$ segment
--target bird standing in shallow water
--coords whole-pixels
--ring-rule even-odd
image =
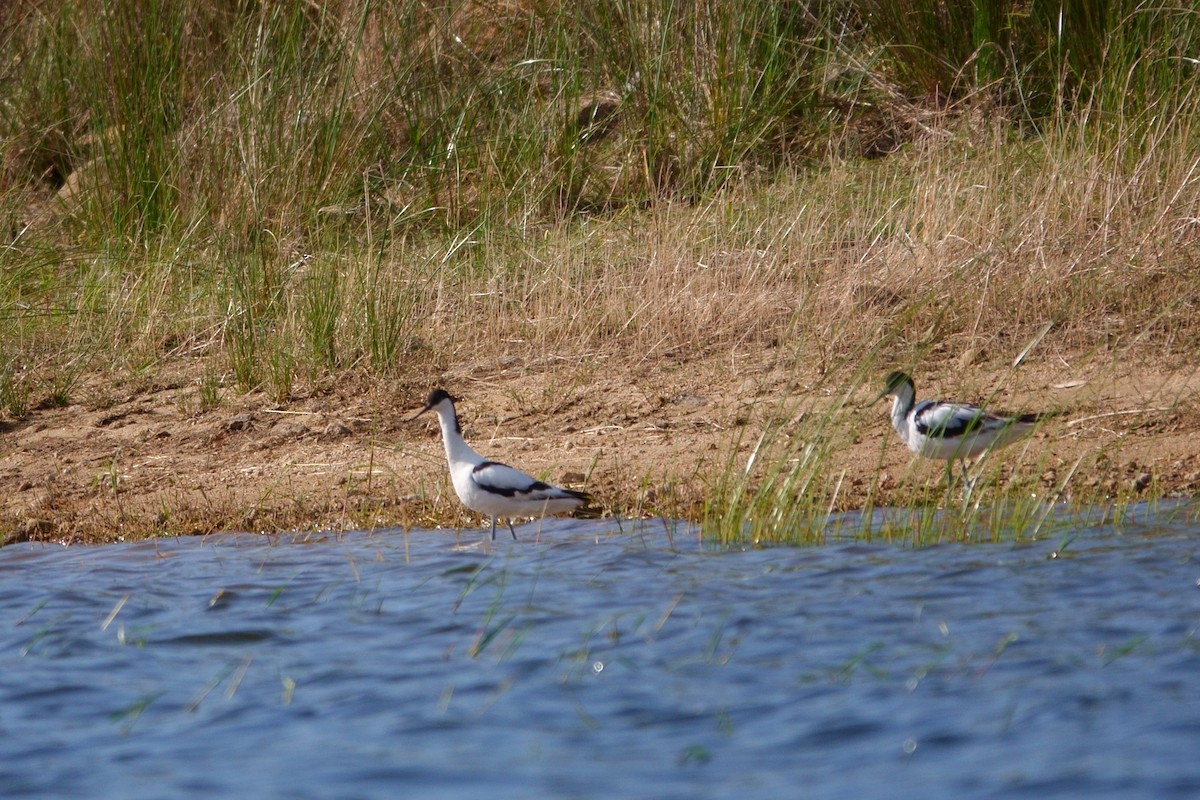
[[[495,539],[497,517],[504,517],[515,541],[516,535],[509,517],[539,517],[572,511],[591,500],[588,494],[550,485],[507,465],[485,459],[465,442],[462,436],[452,396],[442,389],[436,389],[429,395],[425,406],[413,419],[432,409],[438,416],[453,486],[458,497],[467,508],[491,518],[491,538]]]
[[[952,462],[960,459],[968,499],[973,485],[968,475],[966,462],[992,449],[1006,446],[1030,433],[1037,424],[1064,412],[1014,414],[991,412],[970,404],[942,401],[915,401],[915,387],[912,379],[906,373],[895,371],[887,375],[885,387],[872,404],[888,396],[894,397],[891,415],[892,425],[910,450],[928,458],[945,460],[948,489],[952,483]]]

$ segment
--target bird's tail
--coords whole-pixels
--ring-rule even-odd
[[[593,500],[592,495],[586,492],[568,489],[562,489],[563,494],[581,501],[585,506],[591,504]]]
[[[1016,421],[1023,424],[1037,424],[1069,413],[1068,409],[1060,409],[1050,411],[1022,414],[1017,416]]]
[[[581,501],[582,505],[576,508],[571,512],[571,516],[585,518],[597,518],[602,516],[603,510],[599,507],[594,505],[594,499],[592,495],[586,492],[568,489],[560,489],[564,494]]]

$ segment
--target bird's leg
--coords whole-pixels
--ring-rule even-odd
[[[512,525],[511,520],[505,520],[508,526],[512,535],[513,540],[516,541],[517,537],[515,533],[515,530]]]
[[[969,505],[975,482],[970,478],[966,459],[962,459],[962,466],[964,489],[964,504]]]
[[[494,542],[496,534],[496,518],[493,516],[491,516],[491,538]]]

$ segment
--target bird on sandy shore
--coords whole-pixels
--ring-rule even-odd
[[[884,388],[871,404],[889,396],[893,398],[891,417],[892,425],[909,449],[923,457],[946,460],[947,488],[952,485],[952,465],[955,460],[960,460],[964,482],[964,490],[969,498],[973,484],[968,475],[967,462],[992,450],[1006,446],[1029,434],[1039,423],[1065,412],[1060,411],[1020,414],[990,411],[967,403],[925,400],[918,403],[915,399],[915,386],[911,377],[903,372],[893,371],[887,376]]]
[[[453,486],[459,499],[469,510],[491,517],[491,539],[495,539],[497,518],[504,518],[515,541],[516,535],[511,522],[511,517],[539,517],[572,511],[590,501],[590,496],[585,493],[550,485],[510,466],[486,459],[467,444],[462,436],[454,403],[456,399],[441,388],[431,392],[423,409],[410,419],[415,419],[428,411],[434,411],[438,417]]]

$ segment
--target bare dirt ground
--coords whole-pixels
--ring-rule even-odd
[[[172,379],[118,384],[96,375],[79,387],[75,405],[35,408],[24,420],[0,420],[0,482],[6,489],[0,514],[0,535],[5,543],[28,540],[80,543],[233,530],[268,531],[480,524],[458,506],[450,488],[435,419],[409,420],[433,385],[350,380],[280,405],[262,394],[224,389],[215,409],[197,410],[195,377],[182,371]],[[741,467],[765,423],[779,419],[778,398],[831,402],[840,388],[787,366],[778,354],[762,353],[732,360],[728,355],[677,362],[661,360],[620,370],[599,366],[530,364],[514,359],[463,366],[442,376],[441,385],[464,400],[458,405],[466,436],[483,453],[554,481],[588,489],[603,513],[621,515],[660,514],[698,519],[714,481],[731,463]],[[1002,480],[1018,479],[1047,494],[1065,483],[1066,498],[1087,501],[1120,496],[1194,494],[1200,486],[1200,378],[1193,367],[1140,362],[1121,368],[1022,367],[1018,385],[988,398],[997,405],[1022,410],[1069,409],[1028,441],[1002,452]],[[837,506],[860,507],[874,490],[876,503],[899,502],[940,482],[942,465],[913,459],[890,428],[884,402],[850,419],[858,424],[838,434],[829,463],[840,478]],[[917,377],[918,397],[963,396],[951,364]],[[854,400],[868,401],[875,386],[863,387]]]

